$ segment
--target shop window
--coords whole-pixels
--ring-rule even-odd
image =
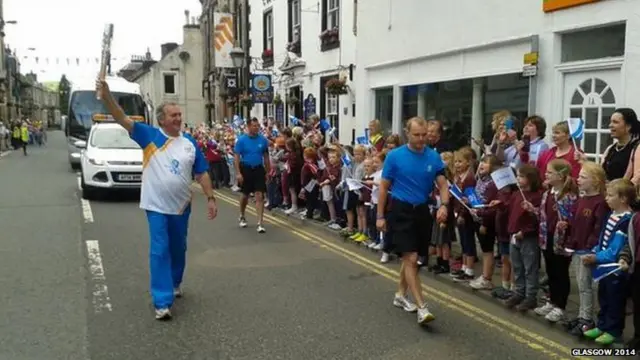
[[[561,56],[561,62],[568,62],[589,60],[613,57],[620,57],[625,55],[625,44],[626,24],[612,25],[573,32],[565,33],[561,34],[561,41],[562,45]]]
[[[393,110],[393,88],[386,88],[384,89],[379,89],[375,90],[375,118],[379,120],[383,129],[387,131],[391,130],[392,126]]]
[[[606,148],[612,143],[612,141],[608,127],[610,118],[616,107],[616,99],[612,89],[606,82],[596,77],[592,77],[581,83],[575,90],[571,100],[570,109],[570,117],[575,118],[582,118],[585,122],[585,133],[581,143],[581,147],[588,157],[594,160],[599,161]]]

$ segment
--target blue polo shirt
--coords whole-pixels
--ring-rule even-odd
[[[434,187],[434,182],[438,174],[442,172],[445,167],[438,153],[433,149],[426,147],[420,152],[416,152],[410,149],[406,144],[391,151],[386,158],[384,164],[382,174],[382,178],[392,183],[390,189],[392,198],[397,200],[415,205],[427,203],[430,195]]]
[[[240,156],[241,162],[244,165],[251,167],[264,166],[264,154],[268,152],[268,141],[263,135],[250,136],[244,133],[237,141],[235,145],[234,152]]]

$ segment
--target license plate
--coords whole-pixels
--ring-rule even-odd
[[[139,175],[128,175],[124,174],[118,176],[118,180],[123,181],[139,181],[141,180],[141,176]]]

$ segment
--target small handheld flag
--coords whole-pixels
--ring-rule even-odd
[[[584,135],[584,120],[580,118],[569,118],[567,121],[571,137],[575,140],[573,141],[581,141]]]

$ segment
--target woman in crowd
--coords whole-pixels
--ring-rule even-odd
[[[607,180],[609,181],[620,178],[626,178],[635,181],[635,185],[639,183],[640,175],[640,165],[636,159],[640,154],[636,154],[636,149],[638,145],[638,138],[640,134],[640,123],[634,110],[627,108],[621,108],[615,110],[610,119],[609,127],[611,137],[616,141],[607,148],[602,157],[603,158],[602,165],[607,175]]]

